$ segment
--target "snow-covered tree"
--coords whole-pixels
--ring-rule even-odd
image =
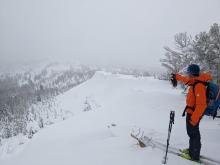
[[[189,64],[194,63],[199,64],[202,70],[211,72],[215,81],[219,84],[220,84],[220,26],[216,23],[215,23],[209,28],[211,29],[207,32],[200,32],[200,33],[196,35],[194,39],[192,39],[192,37],[186,33],[179,33],[174,36],[175,46],[174,50],[168,47],[165,47],[166,52],[165,54],[165,58],[160,60],[162,64],[162,66],[166,67],[168,71],[168,73],[173,72],[180,72],[184,70]]]
[[[194,61],[193,54],[194,54],[192,44],[192,40],[191,36],[186,33],[179,33],[174,36],[175,47],[176,45],[175,49],[172,49],[166,46],[164,48],[166,52],[165,54],[165,58],[160,60],[163,66],[167,68],[169,73],[172,72],[177,73],[175,72],[179,72],[186,67],[186,65],[193,62]]]
[[[209,31],[210,32],[202,32],[195,36],[194,44],[193,44],[196,57],[203,69],[206,70],[210,71],[213,75],[214,79],[220,83],[219,79],[220,79],[219,74],[220,76],[220,71],[219,67],[220,63],[220,25],[219,27],[216,23],[212,25]]]

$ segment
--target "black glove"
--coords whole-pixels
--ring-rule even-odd
[[[170,80],[173,86],[173,87],[177,87],[177,83],[176,76],[174,73],[171,73],[171,76]]]

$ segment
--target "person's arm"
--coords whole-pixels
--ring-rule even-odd
[[[195,87],[195,96],[196,98],[195,109],[191,117],[191,121],[190,122],[193,126],[197,125],[199,121],[203,115],[207,106],[206,99],[206,87],[202,84],[197,84]]]
[[[189,81],[190,80],[189,77],[184,76],[179,74],[175,74],[176,80],[183,82],[185,84],[187,84]]]

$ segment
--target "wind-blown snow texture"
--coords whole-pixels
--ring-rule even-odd
[[[158,149],[146,148],[139,148],[129,134],[133,127],[141,127],[147,135],[165,143],[166,141],[169,116],[170,110],[176,110],[176,119],[171,138],[171,145],[178,147],[187,147],[188,143],[188,139],[185,128],[185,119],[180,116],[184,107],[185,99],[180,90],[171,88],[169,82],[157,80],[153,78],[135,78],[131,76],[117,75],[98,71],[92,79],[69,91],[58,97],[58,104],[64,109],[72,112],[74,116],[64,121],[49,126],[35,135],[32,140],[28,141],[25,145],[21,145],[20,150],[16,153],[12,153],[8,156],[2,156],[0,160],[0,164],[5,165],[75,165],[147,165],[145,164],[156,165],[161,164],[164,153]],[[213,120],[206,117],[201,121],[202,147],[202,154],[218,159],[220,152],[220,145],[219,141],[220,137],[220,123],[219,119]],[[168,164],[173,165],[188,165],[194,163],[180,158],[173,155],[169,155]]]

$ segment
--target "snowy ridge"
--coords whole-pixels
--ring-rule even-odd
[[[97,72],[91,79],[57,97],[57,106],[69,112],[73,113],[73,117],[66,120],[49,126],[33,136],[33,138],[17,154],[11,153],[10,157],[2,156],[0,160],[0,164],[9,165],[28,165],[31,163],[33,165],[61,165],[59,164],[70,165],[74,164],[81,165],[142,165],[147,164],[156,165],[160,164],[164,154],[161,150],[149,148],[141,149],[137,146],[135,141],[130,136],[130,132],[133,127],[141,127],[147,136],[152,137],[160,141],[166,141],[169,116],[170,109],[176,111],[176,121],[172,131],[171,144],[179,148],[188,147],[188,139],[185,128],[185,119],[180,116],[184,107],[185,99],[180,90],[172,88],[168,82],[155,79],[151,77],[143,78],[136,78],[132,76],[127,76],[102,72]],[[206,117],[201,121],[202,147],[202,153],[208,156],[217,157],[220,153],[220,142],[219,144],[220,131],[219,118],[213,121]],[[168,155],[169,159],[169,165],[185,165],[192,165],[196,163],[185,160],[173,155]]]

